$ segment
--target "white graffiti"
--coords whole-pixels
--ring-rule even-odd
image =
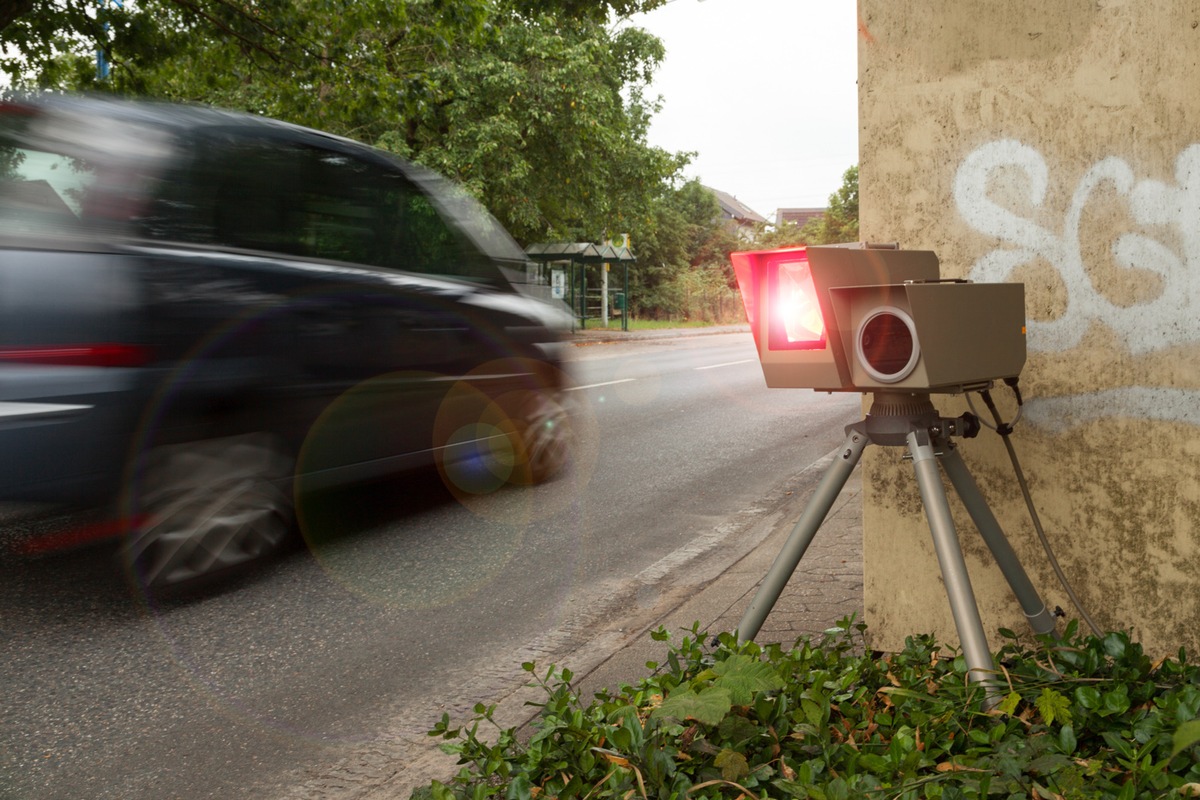
[[[1026,406],[1024,418],[1036,426],[1060,432],[1093,420],[1117,416],[1158,421],[1181,422],[1200,427],[1200,405],[1195,391],[1162,387],[1133,386],[1117,388],[1063,397],[1031,399]]]
[[[954,179],[954,199],[958,212],[970,226],[981,233],[998,238],[1002,243],[973,264],[968,277],[979,282],[1009,280],[1016,268],[1042,258],[1059,272],[1068,295],[1065,312],[1055,319],[1030,322],[1028,344],[1032,351],[1063,351],[1077,346],[1090,324],[1098,321],[1116,333],[1134,355],[1200,341],[1197,311],[1200,307],[1200,143],[1185,148],[1176,159],[1174,185],[1148,179],[1139,181],[1126,161],[1113,157],[1099,161],[1080,178],[1058,231],[1038,223],[1050,184],[1050,169],[1040,152],[1016,140],[998,140],[978,148],[962,162]],[[1094,193],[1108,185],[1124,199],[1137,230],[1117,235],[1110,248],[1114,263],[1121,268],[1150,270],[1161,278],[1161,291],[1155,296],[1133,304],[1118,305],[1097,288],[1085,265],[1080,238],[1081,221]],[[1124,387],[1034,403],[1030,410],[1033,421],[1059,429],[1102,417],[1122,416],[1198,423],[1196,392],[1137,386]],[[1024,173],[1022,191],[1028,214],[1022,215],[988,197],[1003,171]],[[1150,234],[1169,235],[1175,250]]]
[[[1116,331],[1135,355],[1188,342],[1200,342],[1196,313],[1200,299],[1200,143],[1189,146],[1176,158],[1174,186],[1152,180],[1137,180],[1131,167],[1119,158],[1104,158],[1081,177],[1059,231],[1041,226],[1034,217],[1046,198],[1050,176],[1046,161],[1036,150],[1015,140],[999,140],[975,150],[962,162],[954,181],[954,200],[963,219],[977,231],[1001,239],[1004,244],[975,262],[968,277],[976,281],[1007,281],[1014,269],[1041,257],[1058,270],[1068,291],[1066,312],[1057,319],[1031,323],[1028,343],[1032,350],[1065,350],[1076,346],[1091,321],[1099,321]],[[1093,193],[1107,183],[1126,199],[1131,217],[1140,227],[1163,226],[1173,230],[1180,247],[1178,253],[1144,232],[1124,233],[1112,245],[1113,260],[1120,267],[1148,269],[1162,277],[1162,292],[1150,301],[1131,305],[1116,305],[1097,289],[1087,271],[1081,251],[1080,221]],[[1012,168],[1024,172],[1029,216],[1021,216],[991,200],[987,194],[995,172]]]

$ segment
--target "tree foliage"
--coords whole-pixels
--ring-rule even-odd
[[[856,165],[847,169],[843,175],[843,184],[829,198],[826,213],[805,226],[801,233],[809,244],[828,244],[857,241],[859,237],[858,166]]]
[[[844,172],[842,185],[828,198],[828,207],[822,215],[811,220],[803,226],[788,222],[773,226],[762,225],[756,233],[755,244],[763,249],[794,246],[830,244],[859,241],[858,166],[854,165]]]
[[[659,102],[646,93],[664,53],[662,42],[642,29],[614,20],[661,5],[664,0],[155,0],[101,4],[93,0],[0,0],[0,27],[9,50],[0,56],[0,67],[14,86],[47,90],[88,90],[216,105],[287,120],[358,139],[426,165],[460,183],[481,200],[519,241],[600,241],[629,232],[638,261],[631,273],[633,313],[656,316],[711,316],[696,304],[715,304],[719,317],[731,285],[727,254],[740,245],[721,224],[715,198],[697,183],[683,183],[679,175],[691,156],[649,146],[646,133]],[[103,79],[97,75],[96,51],[103,51],[112,71]]]
[[[628,229],[673,179],[688,158],[648,146],[645,133],[656,107],[643,93],[664,53],[661,41],[636,27],[608,25],[609,17],[654,8],[663,0],[617,0],[583,3],[578,0],[254,0],[142,0],[125,8],[66,0],[33,0],[33,11],[15,16],[3,30],[14,52],[0,65],[18,85],[47,89],[107,91],[242,109],[342,134],[390,149],[450,176],[483,200],[518,239],[595,239]],[[95,51],[103,49],[113,67],[102,81],[95,70]]]
[[[638,264],[631,278],[631,301],[634,315],[664,318],[694,318],[724,322],[738,317],[740,305],[734,294],[729,253],[739,248],[737,236],[720,222],[720,208],[714,195],[696,179],[675,188],[666,188],[645,219],[632,220],[630,232],[637,247]]]

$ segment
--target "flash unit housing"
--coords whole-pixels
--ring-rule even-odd
[[[1026,358],[1023,283],[981,284],[941,280],[935,252],[859,244],[740,252],[730,255],[767,383],[769,387],[866,392],[956,393],[1020,374]]]

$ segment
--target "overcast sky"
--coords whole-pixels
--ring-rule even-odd
[[[697,151],[687,177],[699,177],[704,184],[731,194],[769,220],[779,207],[822,207],[841,184],[843,171],[858,162],[857,107],[857,16],[855,0],[671,0],[664,7],[629,19],[662,39],[667,51],[651,92],[661,95],[664,103],[650,130],[650,143],[671,151]]]

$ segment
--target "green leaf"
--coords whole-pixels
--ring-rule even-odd
[[[1020,694],[1015,691],[1011,691],[1005,698],[995,709],[997,712],[1011,716],[1015,711],[1021,700]]]
[[[1172,746],[1171,759],[1182,752],[1200,741],[1200,719],[1182,723],[1172,736]]]
[[[711,672],[716,676],[715,684],[729,691],[733,705],[748,705],[756,693],[782,689],[784,685],[783,679],[771,665],[750,657],[738,654],[714,665]]]
[[[858,763],[871,772],[880,775],[888,774],[892,772],[893,768],[889,760],[878,755],[872,754],[863,754],[858,758]]]
[[[1072,725],[1067,724],[1060,729],[1059,736],[1059,743],[1062,750],[1065,754],[1070,755],[1074,753],[1077,747],[1077,738]]]
[[[1130,709],[1130,700],[1128,694],[1128,687],[1124,684],[1119,684],[1112,690],[1103,694],[1102,706],[1099,712],[1102,716],[1114,716],[1123,714]]]
[[[722,776],[726,781],[738,781],[751,773],[745,755],[731,749],[723,749],[714,759],[714,765],[721,770]]]
[[[708,687],[698,693],[692,691],[687,687],[681,687],[674,692],[651,714],[651,718],[662,718],[689,719],[709,725],[717,725],[730,711],[733,706],[729,690],[721,687]]]
[[[805,698],[801,700],[801,709],[807,721],[814,727],[819,727],[823,725],[828,718],[829,708],[827,704],[823,705],[809,699]]]
[[[927,701],[932,698],[929,694],[900,687],[887,686],[879,689],[879,692],[887,695],[892,698],[901,698]]]
[[[1093,710],[1100,708],[1102,697],[1100,690],[1093,686],[1084,686],[1076,689],[1075,693],[1076,700],[1084,709]]]
[[[1065,724],[1071,722],[1070,705],[1070,700],[1055,690],[1045,687],[1035,702],[1037,708],[1043,719],[1048,726],[1059,720]]]
[[[718,734],[723,741],[735,744],[755,738],[761,734],[762,729],[752,721],[740,715],[728,715],[719,723]]]
[[[1128,637],[1122,633],[1112,632],[1103,638],[1103,646],[1106,654],[1115,659],[1119,659],[1125,656],[1128,643]]]

